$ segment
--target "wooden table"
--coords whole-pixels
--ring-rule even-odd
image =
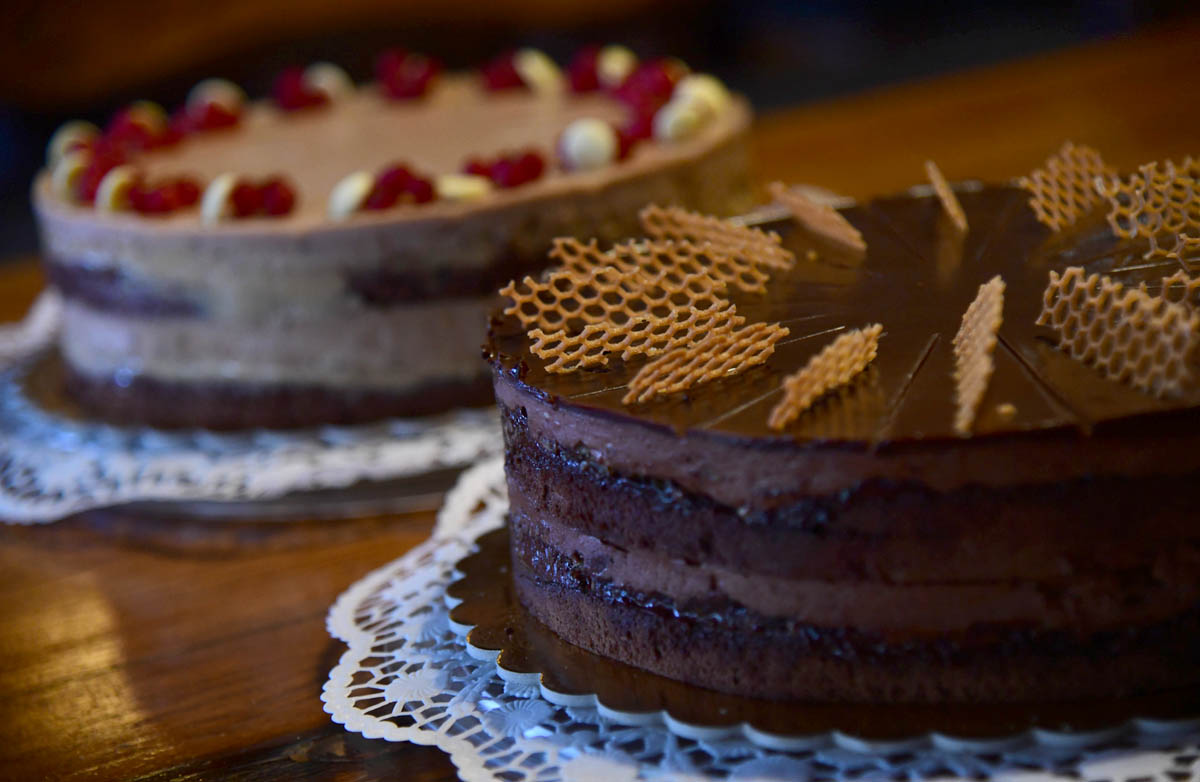
[[[295,780],[452,779],[453,767],[438,750],[364,740],[331,723],[318,702],[319,689],[344,646],[326,636],[322,618],[335,596],[363,574],[402,554],[428,534],[432,513],[344,522],[236,526],[91,516],[36,528],[0,527],[0,779]],[[1200,70],[1200,23],[999,67],[791,110],[762,119],[753,137],[762,178],[813,182],[856,197],[902,188],[922,180],[922,160],[934,158],[948,176],[1005,179],[1031,170],[1065,139],[1092,144],[1124,169],[1148,160],[1200,152],[1200,101],[1195,76]],[[26,262],[0,271],[0,318],[18,318],[42,284],[35,268]]]

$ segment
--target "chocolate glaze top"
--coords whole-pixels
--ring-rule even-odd
[[[960,236],[928,189],[845,207],[839,211],[862,233],[869,249],[859,257],[801,228],[792,219],[750,218],[749,222],[779,233],[798,261],[791,271],[774,273],[763,297],[736,292],[731,297],[748,322],[777,321],[791,329],[765,365],[644,404],[628,406],[620,402],[628,382],[647,360],[642,356],[625,363],[615,357],[605,369],[563,374],[546,373],[515,318],[494,317],[486,353],[495,368],[525,390],[558,406],[684,432],[742,439],[871,446],[955,438],[952,340],[980,285],[999,273],[1006,283],[1003,318],[994,355],[995,369],[974,421],[974,438],[1055,429],[1084,435],[1099,428],[1195,426],[1194,408],[1200,400],[1198,383],[1176,398],[1160,399],[1108,378],[1057,350],[1052,330],[1035,325],[1050,272],[1078,264],[1133,287],[1143,281],[1157,294],[1162,278],[1179,269],[1178,261],[1143,261],[1144,245],[1113,237],[1100,209],[1059,234],[1037,222],[1023,189],[967,183],[955,187],[970,227]],[[767,429],[767,415],[780,398],[782,378],[798,369],[842,331],[876,322],[884,324],[877,359],[852,385],[819,401],[781,434]],[[1017,409],[1009,418],[996,409],[1007,402]]]

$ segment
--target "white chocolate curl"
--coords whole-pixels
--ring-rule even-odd
[[[303,81],[307,86],[324,94],[331,100],[336,100],[353,92],[355,88],[353,82],[347,73],[339,66],[326,62],[319,62],[311,65],[306,68],[303,75]]]
[[[484,176],[465,174],[445,174],[435,177],[435,190],[438,198],[443,200],[460,201],[474,200],[488,195],[494,189],[491,180]]]
[[[328,202],[328,216],[334,220],[343,220],[359,211],[374,187],[375,179],[371,173],[364,171],[357,171],[341,179],[331,190]]]
[[[204,224],[214,224],[229,216],[231,204],[231,195],[237,184],[237,174],[227,172],[219,175],[211,181],[205,190],[201,200],[200,216]]]
[[[52,169],[51,180],[52,189],[56,196],[65,201],[76,202],[76,185],[80,176],[88,167],[90,160],[90,154],[83,150],[72,150],[62,155]]]
[[[654,116],[653,125],[654,139],[661,141],[677,141],[685,139],[697,133],[710,115],[706,105],[698,101],[682,96],[671,98]]]
[[[559,156],[564,167],[570,170],[581,171],[592,170],[609,164],[617,157],[618,143],[617,134],[610,124],[599,119],[591,118],[580,118],[570,123],[561,134],[558,145]]]
[[[95,198],[95,206],[99,211],[108,212],[126,211],[131,208],[130,192],[136,181],[137,173],[134,167],[127,165],[122,165],[112,169],[100,180]]]
[[[47,165],[52,168],[56,167],[59,161],[77,144],[89,142],[99,137],[99,129],[91,123],[81,120],[73,120],[62,125],[55,131],[47,145],[46,154]]]
[[[636,67],[638,60],[635,54],[628,48],[618,45],[609,45],[602,48],[597,55],[596,66],[597,75],[600,85],[605,88],[611,88],[620,85]]]
[[[513,66],[523,82],[535,92],[546,93],[562,91],[563,77],[561,71],[551,58],[539,50],[530,48],[524,48],[517,51],[513,56]]]
[[[247,100],[244,92],[239,86],[228,80],[217,78],[210,78],[197,83],[188,93],[186,103],[189,113],[198,110],[209,104],[215,104],[229,112],[236,114],[241,110]]]
[[[730,96],[728,91],[720,80],[709,74],[698,73],[688,75],[682,78],[676,86],[672,98],[682,98],[704,106],[715,115],[721,113],[729,105]]]

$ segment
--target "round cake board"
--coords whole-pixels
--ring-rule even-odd
[[[1143,697],[1084,702],[941,704],[855,704],[782,702],[720,693],[670,679],[611,660],[565,642],[526,611],[516,597],[511,578],[508,528],[504,527],[480,536],[477,550],[457,563],[461,577],[446,589],[452,627],[465,636],[468,649],[479,659],[495,659],[502,678],[540,686],[544,698],[558,705],[599,708],[601,714],[617,722],[632,725],[662,723],[679,736],[709,741],[738,731],[762,746],[795,752],[827,744],[833,736],[842,747],[872,752],[894,752],[929,744],[946,749],[977,752],[998,751],[1033,740],[1044,745],[1082,748],[1137,734],[1189,734],[1200,730],[1200,687],[1181,688]]]

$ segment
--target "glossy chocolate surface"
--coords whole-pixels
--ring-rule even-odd
[[[766,365],[642,405],[622,405],[623,388],[647,359],[613,360],[606,369],[561,375],[546,373],[514,318],[494,322],[490,345],[493,364],[521,387],[557,405],[690,433],[817,443],[830,441],[859,446],[955,438],[952,340],[980,285],[999,273],[1007,284],[993,374],[975,422],[974,435],[1002,435],[1037,430],[1090,432],[1136,415],[1165,414],[1136,422],[1178,427],[1181,413],[1200,403],[1200,387],[1194,386],[1178,398],[1159,399],[1107,378],[1055,348],[1052,330],[1035,325],[1050,271],[1076,265],[1109,274],[1130,287],[1144,281],[1156,293],[1162,278],[1179,269],[1177,261],[1146,262],[1142,245],[1114,238],[1100,209],[1058,235],[1036,221],[1024,191],[1015,187],[966,185],[956,189],[971,228],[959,236],[934,196],[899,195],[841,209],[843,215],[863,234],[869,249],[862,257],[805,231],[790,219],[766,222],[762,227],[778,232],[798,260],[793,270],[774,274],[765,297],[736,293],[731,297],[748,321],[779,321],[790,329]],[[877,359],[850,388],[821,400],[780,435],[767,429],[767,415],[779,398],[781,378],[797,370],[840,332],[876,322],[884,326]],[[1007,418],[996,409],[1007,402],[1017,413]]]

